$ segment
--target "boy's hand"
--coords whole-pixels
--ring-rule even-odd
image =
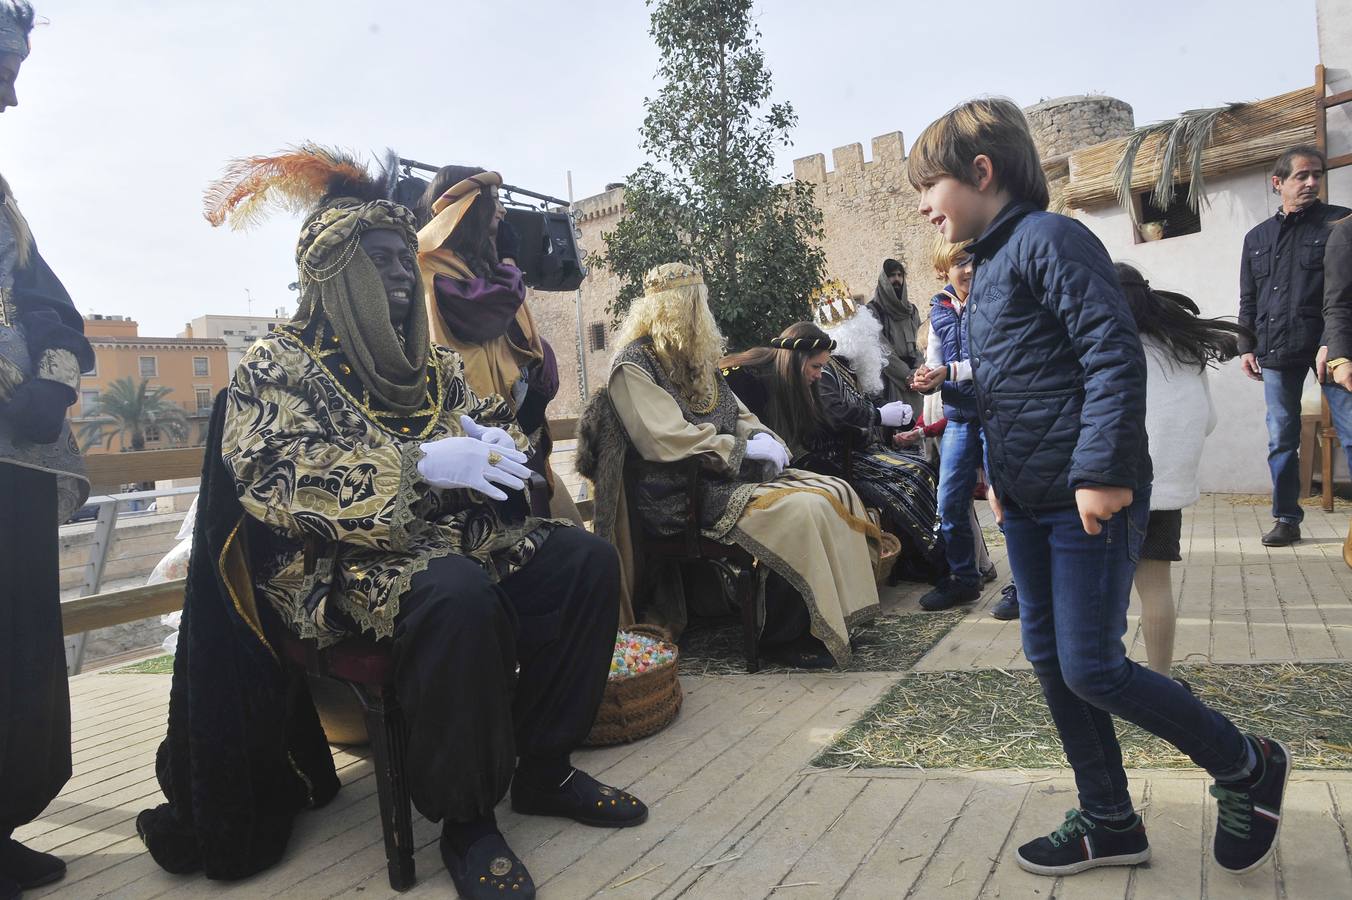
[[[997,526],[1003,525],[1003,510],[995,490],[992,486],[988,490],[986,499],[993,515]]]
[[[1090,535],[1097,535],[1101,533],[1101,523],[1108,520],[1119,511],[1131,505],[1134,498],[1133,491],[1128,487],[1084,487],[1076,489],[1075,496],[1077,506],[1085,532]]]
[[[908,431],[902,432],[898,432],[893,435],[893,446],[899,448],[906,448],[911,447],[920,442],[924,436],[923,428],[916,427]]]
[[[923,369],[917,372],[912,384],[913,389],[926,394],[932,393],[940,388],[948,377],[948,366],[940,366],[933,369]]]
[[[1241,368],[1245,375],[1254,380],[1262,382],[1262,370],[1253,353],[1244,353],[1241,358]]]

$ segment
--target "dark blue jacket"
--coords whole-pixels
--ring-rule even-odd
[[[1324,342],[1323,298],[1325,248],[1332,222],[1348,215],[1351,210],[1318,202],[1292,215],[1280,212],[1251,229],[1245,236],[1241,264],[1239,322],[1257,338],[1241,337],[1241,352],[1254,352],[1261,366],[1275,368],[1312,368],[1317,350]]]
[[[970,358],[969,343],[964,312],[955,306],[951,285],[932,298],[930,316],[931,340],[940,340],[942,361],[947,365]],[[975,386],[969,381],[960,382],[949,380],[943,383],[941,395],[943,400],[945,418],[963,424],[977,419]]]
[[[966,314],[979,417],[986,440],[990,474],[998,496],[1033,512],[1075,506],[1074,490],[1086,486],[1120,486],[1142,491],[1152,483],[1145,425],[1146,369],[1143,349],[1111,260],[1103,245],[1081,222],[1036,209],[1031,203],[1010,203],[970,248],[977,264]]]

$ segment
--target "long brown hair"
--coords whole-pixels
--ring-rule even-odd
[[[491,187],[484,186],[444,246],[454,252],[479,277],[489,277],[498,261],[494,238],[489,229],[496,211],[496,204]],[[469,177],[487,171],[478,167],[452,165],[440,168],[426,190],[416,210],[420,228],[433,218],[431,208],[445,191]]]
[[[1139,270],[1128,264],[1118,262],[1115,266],[1128,306],[1132,313],[1140,334],[1158,341],[1181,366],[1203,370],[1212,362],[1225,362],[1239,355],[1241,337],[1252,337],[1247,330],[1236,323],[1217,318],[1201,318],[1197,304],[1185,295],[1153,289]]]
[[[774,376],[770,384],[768,409],[765,424],[796,448],[804,447],[825,424],[815,385],[809,382],[804,375],[804,368],[810,358],[819,354],[821,350],[794,350],[758,347],[725,357],[719,363],[720,368],[739,367],[771,371]],[[799,322],[789,326],[780,333],[779,338],[830,341],[829,336],[812,322]]]

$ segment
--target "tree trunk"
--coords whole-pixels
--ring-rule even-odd
[[[727,65],[727,43],[725,35],[720,35],[719,42],[718,80],[720,97],[719,108],[722,112],[718,153],[719,178],[723,188],[720,204],[721,244],[723,276],[719,300],[726,300],[738,297],[737,283],[735,234],[731,223],[728,196],[731,191],[729,167],[729,140]]]

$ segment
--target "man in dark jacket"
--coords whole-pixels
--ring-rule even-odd
[[[1326,161],[1319,149],[1303,145],[1291,148],[1278,159],[1272,177],[1273,191],[1282,198],[1278,213],[1253,228],[1245,236],[1241,261],[1239,321],[1254,337],[1241,337],[1242,368],[1249,377],[1264,383],[1269,439],[1268,459],[1273,487],[1272,514],[1277,523],[1262,539],[1266,546],[1287,546],[1299,540],[1303,510],[1299,504],[1299,460],[1301,397],[1307,372],[1314,366],[1323,381],[1324,320],[1322,313],[1324,282],[1324,252],[1331,223],[1352,211],[1321,202],[1318,195],[1326,173]],[[1325,391],[1339,437],[1352,463],[1352,394],[1342,389]]]
[[[1348,391],[1352,391],[1352,345],[1352,216],[1334,222],[1329,235],[1325,252],[1325,280],[1323,313],[1325,320],[1325,347],[1321,349],[1321,355],[1327,356],[1328,379]]]

